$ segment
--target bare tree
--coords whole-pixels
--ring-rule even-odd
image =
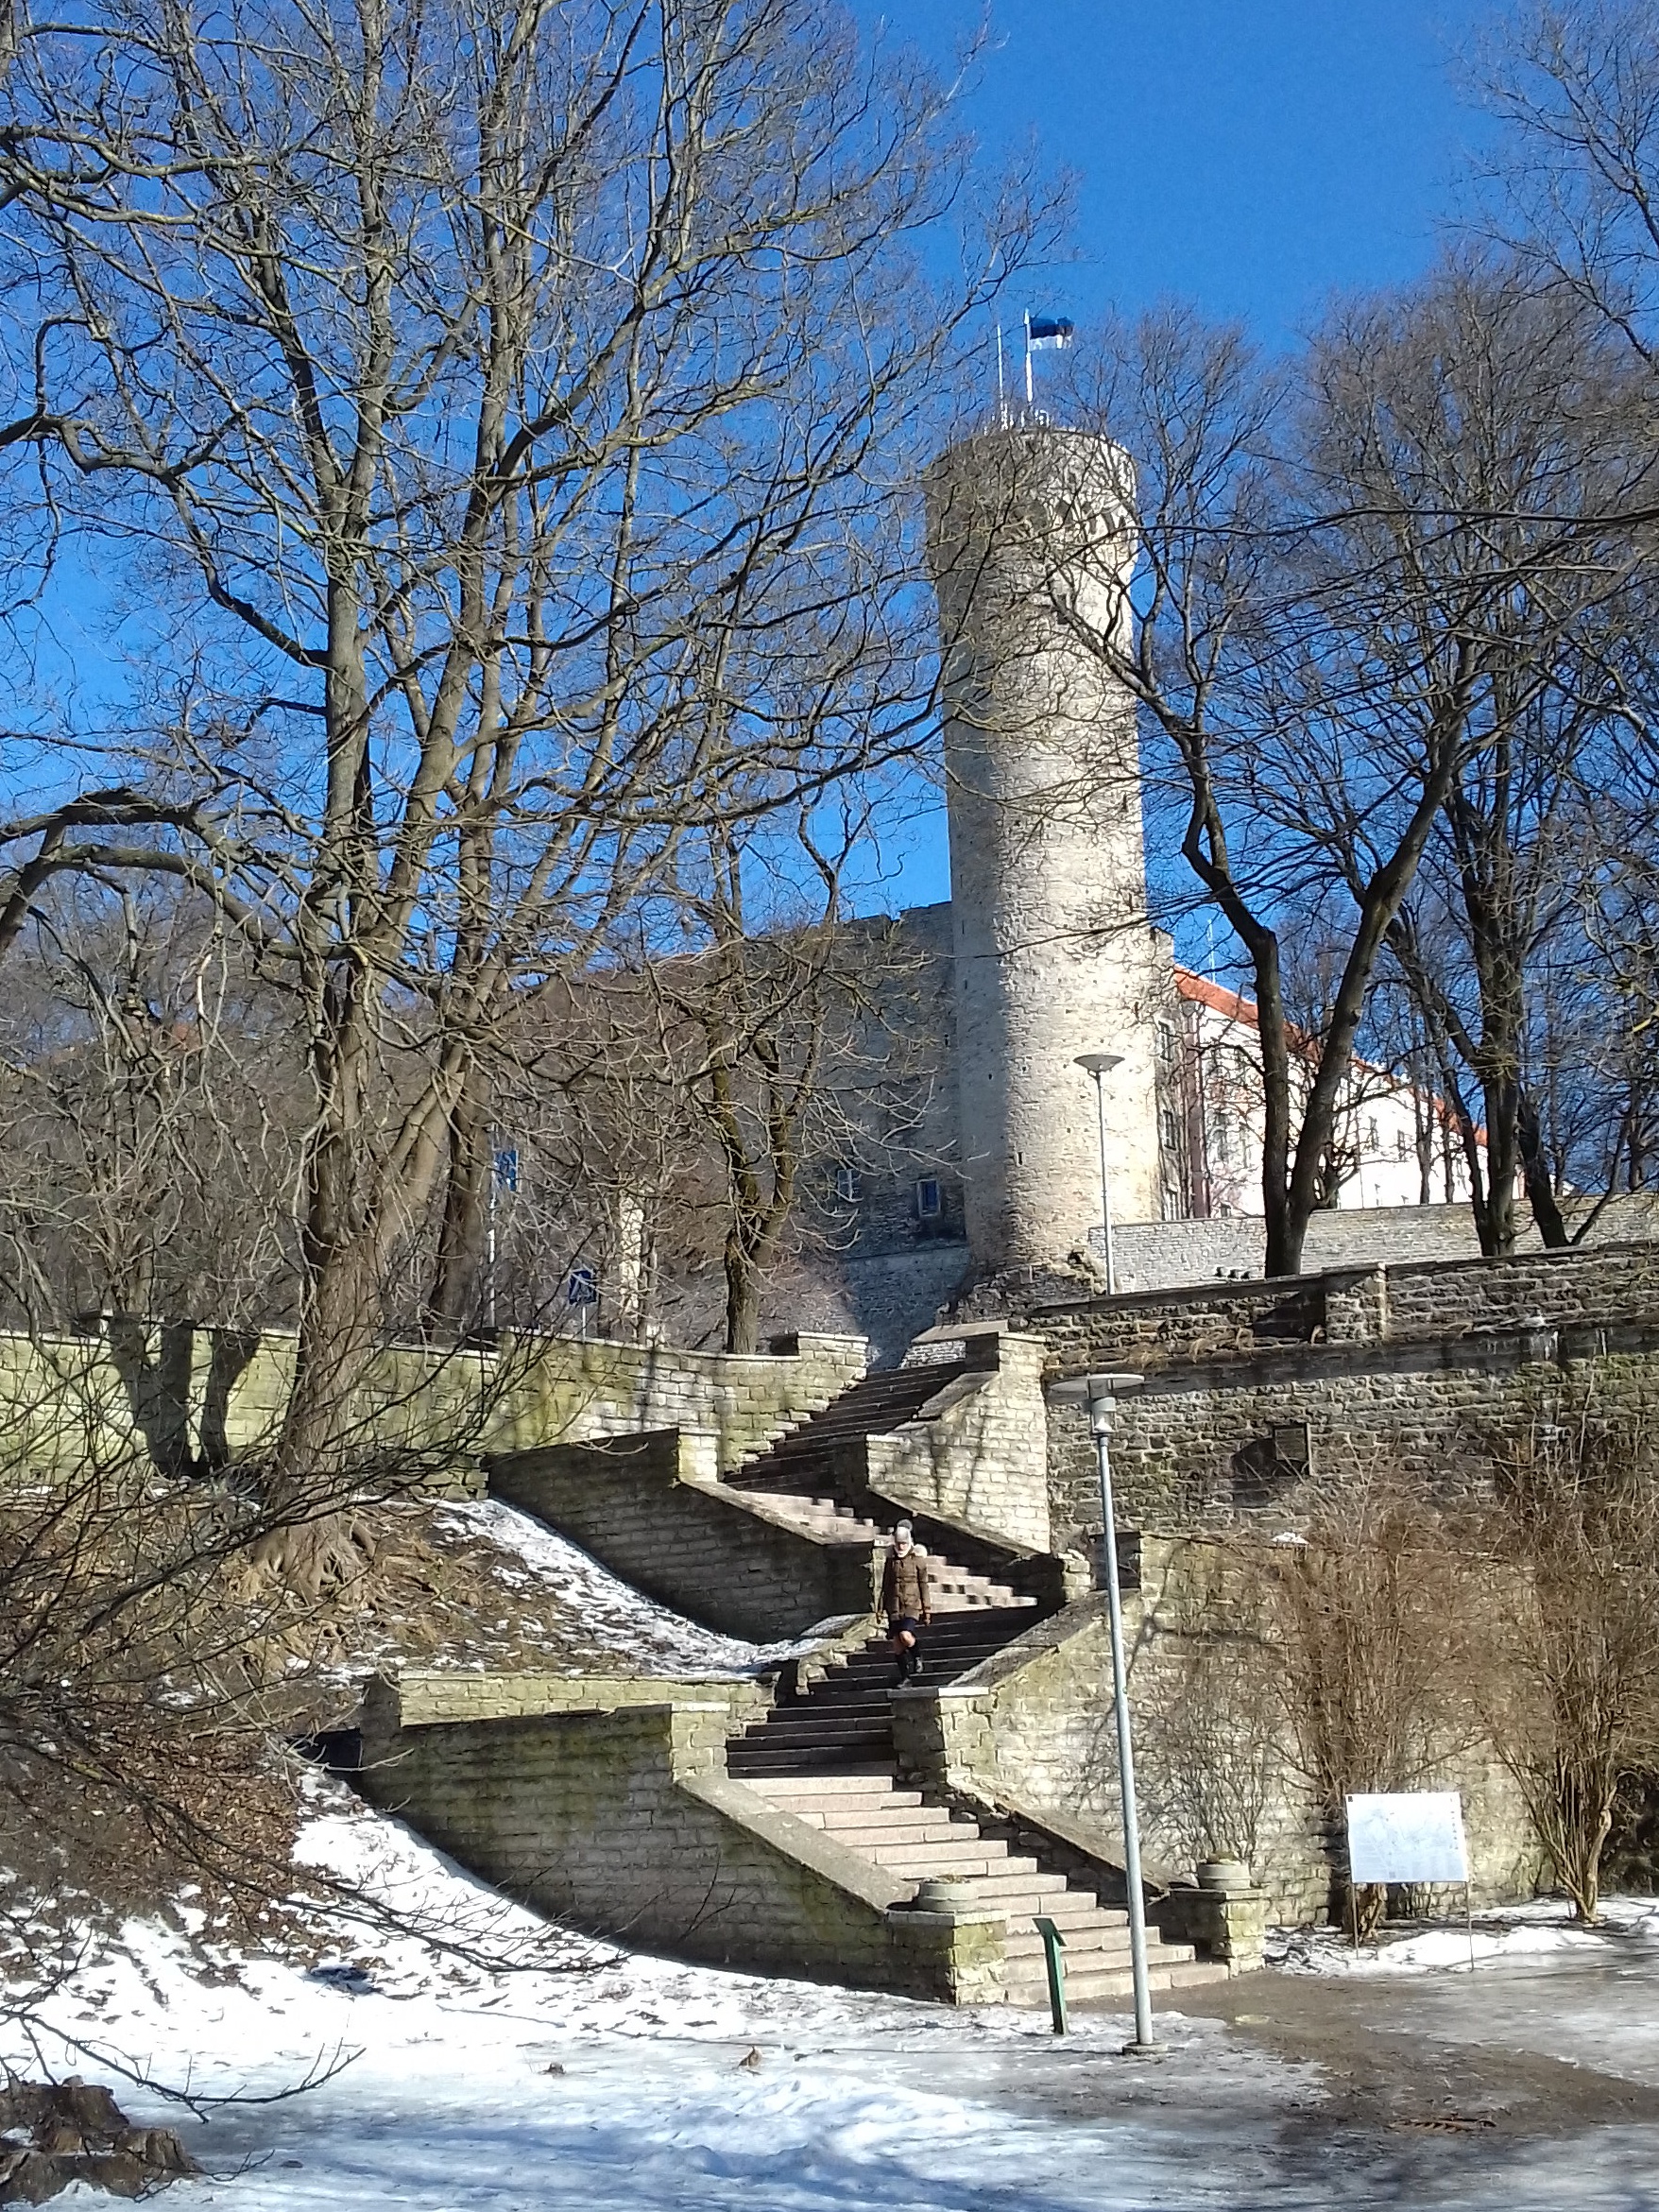
[[[703,643],[731,626],[784,632],[857,599],[904,612],[889,499],[998,247],[1000,278],[1045,231],[1047,211],[1007,195],[952,293],[928,279],[914,239],[954,203],[974,231],[947,92],[896,55],[864,56],[843,19],[797,0],[529,1],[504,13],[472,0],[239,0],[229,8],[102,0],[74,27],[20,15],[8,83],[4,168],[10,295],[37,387],[10,450],[32,449],[89,556],[114,546],[156,599],[145,650],[163,672],[147,776],[197,808],[177,833],[145,841],[67,837],[53,866],[165,869],[200,887],[292,996],[312,1087],[299,1185],[299,1363],[272,1480],[279,1490],[328,1457],[380,1324],[383,1283],[448,1173],[456,1242],[476,1241],[482,1046],[523,997],[584,958],[690,834],[818,791],[867,761],[872,723],[740,721],[740,742],[709,751]],[[886,746],[916,743],[915,719],[899,716]]]
[[[210,905],[163,883],[114,892],[66,878],[55,885],[13,952],[0,1030],[0,1244],[7,1256],[3,1294],[10,1321],[60,1327],[85,1312],[209,1319],[230,1329],[291,1313],[297,1282],[287,1199],[302,1126],[302,1083],[282,1000],[257,987],[240,937],[218,927]]]
[[[1126,448],[1123,506],[1137,508],[1135,617],[1080,629],[1139,704],[1150,803],[1168,823],[1192,878],[1244,948],[1258,1010],[1264,1099],[1263,1189],[1269,1273],[1297,1272],[1308,1215],[1321,1201],[1371,991],[1387,949],[1411,951],[1410,897],[1450,810],[1468,835],[1515,780],[1504,762],[1559,676],[1587,612],[1600,609],[1637,557],[1630,519],[1646,494],[1647,455],[1631,444],[1628,408],[1607,392],[1614,371],[1582,316],[1533,300],[1513,268],[1451,262],[1412,290],[1337,309],[1292,373],[1263,374],[1237,334],[1168,313],[1109,334],[1100,379],[1080,399],[1080,414]],[[1339,947],[1318,1033],[1296,1023],[1288,998],[1286,935],[1313,908]]]
[[[1507,18],[1482,58],[1482,90],[1507,127],[1490,164],[1489,180],[1500,188],[1490,220],[1509,247],[1526,257],[1546,287],[1565,291],[1626,343],[1640,362],[1651,368],[1659,352],[1659,37],[1650,9],[1627,0],[1540,0]]]
[[[1460,1670],[1462,1628],[1462,1579],[1439,1517],[1412,1491],[1385,1477],[1318,1515],[1300,1542],[1278,1548],[1275,1579],[1285,1637],[1286,1695],[1301,1756],[1333,1837],[1343,1836],[1348,1795],[1415,1788],[1474,1733]],[[1364,1884],[1351,1898],[1344,1849],[1337,1862],[1333,1889],[1335,1917],[1354,1916],[1361,1937],[1373,1932],[1386,1903],[1381,1887]]]
[[[1517,1445],[1497,1448],[1485,1608],[1491,1640],[1477,1685],[1484,1718],[1564,1890],[1585,1923],[1598,1917],[1601,1860],[1622,1780],[1659,1757],[1659,1503],[1652,1442],[1643,1418],[1601,1410],[1591,1400],[1537,1422]]]

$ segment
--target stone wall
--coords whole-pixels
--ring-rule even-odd
[[[1420,1482],[1445,1501],[1480,1495],[1490,1481],[1495,1449],[1585,1403],[1659,1409],[1659,1330],[1614,1332],[1592,1329],[1582,1331],[1494,1331],[1437,1343],[1349,1345],[1292,1350],[1174,1373],[1149,1370],[1144,1388],[1118,1399],[1110,1446],[1120,1516],[1126,1526],[1169,1533],[1249,1521],[1271,1533],[1295,1529],[1316,1504],[1340,1500],[1344,1489],[1390,1471]],[[1084,1408],[1051,1405],[1049,1418],[1051,1507],[1055,1543],[1089,1550],[1101,1526],[1096,1456]]]
[[[773,1353],[745,1356],[697,1353],[640,1345],[541,1337],[505,1339],[498,1347],[389,1346],[377,1356],[355,1413],[364,1454],[408,1454],[410,1475],[439,1490],[478,1495],[477,1453],[676,1428],[684,1436],[688,1465],[711,1481],[826,1405],[866,1369],[867,1346],[862,1336],[808,1334],[780,1340]],[[166,1471],[184,1473],[200,1461],[214,1466],[269,1445],[280,1425],[293,1378],[293,1331],[237,1332],[108,1317],[83,1336],[34,1336],[0,1331],[0,1426],[34,1468],[81,1464],[89,1454],[113,1456],[142,1449]]]
[[[679,1432],[668,1432],[590,1445],[560,1445],[490,1458],[489,1491],[575,1542],[646,1595],[710,1629],[763,1643],[797,1638],[827,1619],[869,1613],[873,1605],[876,1548],[867,1542],[829,1540],[804,1533],[773,1511],[764,1495],[709,1485],[688,1477]]]
[[[1197,1362],[1248,1361],[1273,1343],[1421,1342],[1532,1325],[1621,1324],[1659,1314],[1659,1243],[1633,1243],[1525,1254],[1503,1261],[1481,1259],[1342,1269],[1280,1280],[1226,1282],[1021,1305],[1019,1326],[1043,1336],[1050,1346],[1049,1376],[1098,1368],[1168,1368]]]
[[[704,1679],[643,1675],[509,1673],[456,1669],[403,1669],[394,1677],[371,1681],[365,1693],[361,1721],[366,1737],[384,1740],[397,1730],[453,1723],[516,1719],[559,1712],[607,1712],[628,1707],[690,1702],[727,1712],[730,1729],[740,1729],[768,1710],[773,1697],[769,1681],[759,1677],[720,1676]]]
[[[922,1513],[965,1525],[1023,1550],[1047,1552],[1051,1543],[1042,1379],[1046,1348],[1042,1340],[996,1328],[968,1340],[976,1371],[959,1378],[928,1405],[928,1417],[866,1442],[868,1480],[880,1495]],[[939,1355],[960,1352],[959,1342],[923,1347]]]
[[[931,1789],[1058,1823],[1111,1864],[1121,1865],[1122,1842],[1109,1639],[1103,1597],[1077,1601],[954,1684],[902,1691],[895,1698],[895,1728],[902,1770]],[[1194,1832],[1179,1786],[1179,1762],[1192,1755],[1181,1701],[1193,1695],[1194,1672],[1229,1663],[1229,1613],[1217,1581],[1231,1554],[1199,1539],[1146,1547],[1142,1588],[1125,1594],[1125,1631],[1146,1879],[1160,1888],[1189,1880],[1206,1846]],[[1324,1817],[1298,1759],[1289,1722],[1270,1693],[1253,1715],[1270,1736],[1240,1756],[1271,1749],[1271,1784],[1250,1843],[1238,1840],[1274,1919],[1301,1924],[1325,1917],[1333,1875]],[[1541,1857],[1514,1787],[1488,1749],[1459,1744],[1417,1777],[1416,1786],[1460,1790],[1463,1799],[1475,1898],[1482,1902],[1514,1901],[1536,1889]]]
[[[1001,1916],[920,1913],[900,1910],[912,1889],[726,1775],[726,1704],[681,1703],[398,1727],[366,1739],[362,1787],[373,1802],[405,1819],[472,1871],[535,1909],[587,1933],[621,1937],[632,1946],[746,1970],[808,1976],[959,2003],[1001,1995],[1006,1922]]]
[[[1432,1205],[1325,1209],[1310,1217],[1304,1250],[1304,1268],[1309,1274],[1334,1269],[1479,1260],[1479,1241],[1469,1205]],[[1115,1259],[1120,1282],[1126,1291],[1151,1291],[1231,1277],[1260,1277],[1265,1257],[1265,1226],[1257,1215],[1169,1222],[1158,1220],[1115,1224]],[[1650,1193],[1634,1193],[1613,1199],[1588,1226],[1586,1243],[1597,1245],[1650,1238],[1659,1232],[1659,1209]],[[1523,1209],[1518,1243],[1525,1253],[1543,1249],[1534,1225]],[[1588,1211],[1588,1203],[1568,1201],[1565,1209],[1570,1227]],[[1095,1250],[1103,1254],[1103,1234],[1095,1232]]]

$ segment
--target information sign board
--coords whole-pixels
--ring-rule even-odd
[[[1451,1792],[1354,1794],[1345,1800],[1350,1874],[1355,1884],[1463,1884],[1470,1878],[1460,1793]]]

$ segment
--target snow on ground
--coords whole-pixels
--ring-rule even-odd
[[[1355,1948],[1347,1933],[1333,1928],[1279,1929],[1270,1939],[1270,1958],[1287,1969],[1331,1975],[1420,1974],[1442,1970],[1470,1970],[1471,1965],[1577,1954],[1592,1957],[1607,1952],[1610,1944],[1633,1937],[1659,1943],[1659,1898],[1604,1898],[1601,1929],[1571,1925],[1571,1907],[1564,1900],[1541,1900],[1533,1904],[1477,1912],[1467,1927],[1437,1927],[1411,1934],[1386,1929],[1378,1941]]]
[[[493,1578],[520,1599],[549,1595],[579,1624],[586,1638],[638,1671],[670,1676],[710,1677],[752,1674],[778,1664],[811,1642],[761,1646],[709,1631],[658,1604],[603,1568],[595,1559],[531,1517],[495,1500],[446,1504],[433,1517],[436,1530],[462,1538],[484,1553],[499,1553]]]
[[[1022,2190],[1043,2127],[981,2104],[975,2091],[1002,2058],[1051,2045],[1047,2016],[993,2008],[972,2014],[875,1995],[693,1968],[582,1942],[500,1899],[401,1826],[330,1792],[331,1809],[301,1830],[299,1919],[324,1926],[314,1905],[338,1882],[358,1895],[313,1962],[225,1952],[205,1929],[190,1937],[154,1922],[129,1921],[43,2010],[32,2039],[13,2030],[0,2057],[26,2072],[74,2070],[111,2081],[135,2117],[172,2119],[214,2180],[187,2200],[232,2212],[303,2212],[350,2201],[357,2212],[385,2208],[656,2212],[920,2206],[1129,2203],[1090,2185],[1035,2199]],[[1069,2056],[1117,2054],[1123,2021],[1080,2021]],[[209,2117],[201,2127],[164,2108],[163,2088],[185,2089]],[[214,2106],[214,2099],[272,2098],[307,2082],[322,2084],[280,2103]],[[1181,2049],[1221,2034],[1196,2023],[1170,2030]]]
[[[1587,2142],[1465,2145],[1414,2142],[1366,2153],[1321,2135],[1317,2076],[1267,2056],[1217,2023],[1159,2009],[1169,2056],[1151,2065],[1121,2058],[1122,2018],[1081,2015],[1062,2045],[1039,2013],[951,2010],[855,1992],[691,1968],[583,1943],[494,1896],[400,1826],[318,1782],[318,1813],[301,1832],[294,1932],[314,1931],[314,1950],[231,1955],[213,1936],[131,1921],[47,2004],[33,2050],[14,2028],[0,2059],[111,2080],[135,2117],[172,2118],[211,2177],[167,2201],[180,2212],[1308,2212],[1408,2203],[1450,2212],[1628,2212],[1654,2205],[1655,2131],[1602,2129]],[[208,2117],[200,2125],[163,2104],[161,2084],[188,2088]],[[214,2105],[237,2094],[270,2098],[335,2070],[316,2088],[278,2102]],[[137,2090],[120,2077],[135,2065],[156,2086]]]

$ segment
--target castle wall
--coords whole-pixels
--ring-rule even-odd
[[[1484,1260],[1344,1272],[1278,1283],[1220,1283],[1034,1310],[1020,1325],[1047,1341],[1049,1377],[1108,1369],[1144,1374],[1144,1387],[1121,1396],[1113,1422],[1112,1457],[1125,1523],[1150,1530],[1185,1531],[1241,1521],[1290,1529],[1311,1503],[1393,1468],[1449,1497],[1477,1493],[1489,1482],[1494,1447],[1592,1395],[1601,1404],[1659,1407],[1659,1244],[1639,1243]],[[1088,1549],[1100,1526],[1094,1452],[1081,1408],[1049,1406],[1050,1497],[1055,1541]]]
[[[1395,1267],[1431,1261],[1478,1261],[1481,1257],[1471,1208],[1464,1203],[1321,1209],[1310,1216],[1304,1249],[1304,1267],[1308,1275],[1341,1267],[1386,1265]],[[1125,1291],[1153,1291],[1232,1277],[1260,1277],[1265,1260],[1265,1227],[1259,1214],[1199,1219],[1128,1222],[1116,1226],[1114,1242],[1119,1282]],[[1650,1193],[1633,1193],[1610,1200],[1589,1227],[1587,1243],[1597,1246],[1651,1237],[1659,1227],[1659,1207]],[[1522,1254],[1543,1250],[1534,1223],[1523,1213],[1518,1243]],[[1567,1200],[1565,1208],[1570,1227],[1588,1209],[1587,1202]],[[1097,1232],[1092,1241],[1096,1254],[1103,1254],[1103,1241]]]

